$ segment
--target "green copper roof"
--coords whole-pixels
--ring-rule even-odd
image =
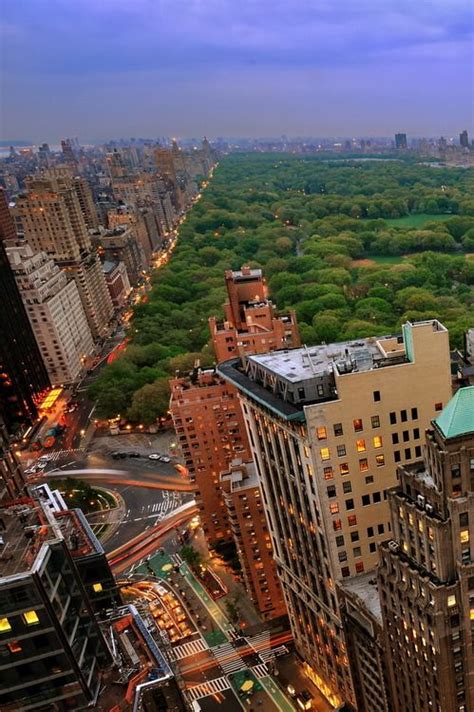
[[[440,414],[434,421],[446,438],[454,438],[469,433],[474,433],[474,386],[459,389]]]

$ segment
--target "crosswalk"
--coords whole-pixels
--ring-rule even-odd
[[[221,668],[226,675],[239,671],[246,667],[244,662],[233,646],[229,642],[225,642],[211,649]]]
[[[289,651],[287,647],[282,645],[273,649],[269,649],[264,651],[259,652],[259,656],[262,661],[266,663],[271,659],[278,656],[282,655],[286,655]]]
[[[64,457],[70,456],[75,457],[85,456],[86,452],[83,448],[71,448],[69,449],[63,449],[54,451],[47,453],[50,458],[49,462],[55,462]]]
[[[148,519],[152,519],[161,520],[169,513],[178,506],[178,501],[173,498],[163,498],[160,502],[156,502],[145,505],[142,506],[140,512],[133,512],[139,515],[132,518],[130,509],[127,510],[124,521],[140,521]]]
[[[256,677],[258,679],[269,675],[269,672],[267,667],[266,664],[262,663],[252,667],[251,669],[253,673]]]
[[[199,639],[185,643],[176,647],[172,648],[171,653],[175,660],[181,660],[185,658],[205,651],[209,649],[207,644],[201,637]]]
[[[187,689],[187,694],[191,702],[201,699],[210,695],[230,689],[230,685],[228,681],[225,677],[220,677]]]

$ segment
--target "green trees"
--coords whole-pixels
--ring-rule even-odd
[[[137,421],[150,422],[167,411],[167,380],[178,369],[190,369],[198,357],[204,367],[214,363],[209,343],[208,316],[221,316],[225,297],[224,270],[240,268],[244,262],[264,268],[272,300],[280,309],[296,309],[303,341],[307,344],[397,331],[406,318],[438,317],[449,327],[453,345],[460,345],[463,327],[471,322],[474,309],[474,260],[464,254],[474,251],[474,213],[472,197],[473,170],[429,166],[409,161],[349,161],[269,154],[234,154],[222,159],[211,183],[180,228],[180,238],[171,262],[154,274],[148,301],[135,308],[128,347],[114,363],[104,368],[89,394],[98,401],[98,416],[113,417],[119,413]]]

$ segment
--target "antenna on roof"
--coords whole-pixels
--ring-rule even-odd
[[[308,348],[306,344],[304,344],[303,347],[304,349],[310,365],[312,373],[314,374],[316,373],[314,365]]]

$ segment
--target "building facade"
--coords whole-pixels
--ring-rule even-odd
[[[252,600],[264,619],[268,619],[286,615],[286,610],[273,556],[271,540],[264,511],[260,486],[254,462],[237,459],[231,462],[228,470],[221,473],[221,486],[229,524],[234,540],[242,569],[245,586]]]
[[[335,706],[342,701],[356,704],[336,591],[336,580],[376,568],[378,543],[391,535],[387,490],[396,484],[396,465],[421,458],[422,434],[437,411],[442,409],[451,396],[449,343],[447,330],[437,321],[404,324],[403,334],[246,357],[243,364],[238,358],[219,364],[216,372],[239,390],[253,458],[256,462],[276,563],[289,614],[296,647],[306,664],[306,672]]]
[[[126,302],[131,290],[130,284],[126,268],[124,262],[113,262],[105,260],[102,266],[111,299],[115,309],[118,310],[122,308]]]
[[[393,712],[467,712],[474,708],[474,558],[472,551],[474,516],[474,386],[460,389],[433,422],[427,433],[424,462],[401,467],[399,485],[389,493],[392,526],[391,539],[381,547],[378,579],[382,608]]]
[[[21,427],[30,424],[38,417],[37,404],[51,384],[45,367],[8,259],[2,239],[0,245],[0,417],[10,435]],[[9,237],[15,234],[4,193],[0,190],[0,198],[2,237]]]
[[[55,170],[46,175],[26,179],[27,192],[18,196],[13,213],[17,222],[18,231],[22,233],[34,252],[44,252],[71,275],[76,282],[92,335],[95,339],[107,335],[108,325],[113,313],[113,308],[97,254],[92,248],[89,232],[73,180],[61,171]]]
[[[223,321],[218,321],[214,316],[209,319],[211,335],[217,362],[227,360],[233,356],[248,353],[266,353],[276,349],[296,347],[300,345],[300,341],[295,312],[284,315],[276,316],[274,307],[268,297],[268,290],[261,270],[245,266],[239,271],[228,270],[225,275],[225,280],[228,299],[224,306],[225,317]]]
[[[73,382],[79,378],[84,369],[85,360],[93,351],[93,341],[75,280],[68,280],[66,274],[43,252],[34,254],[28,243],[14,247],[8,247],[7,253],[38,345],[52,384],[63,384]]]

